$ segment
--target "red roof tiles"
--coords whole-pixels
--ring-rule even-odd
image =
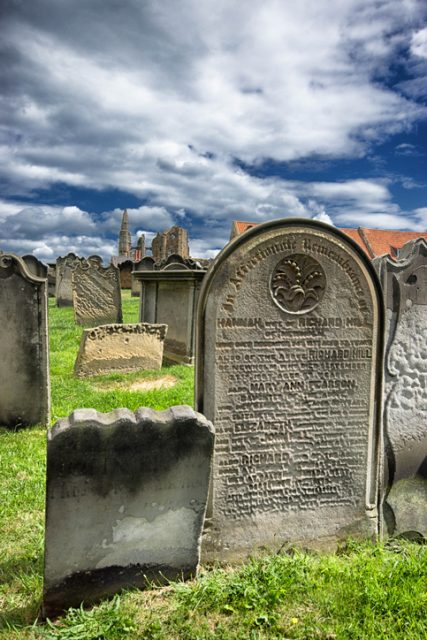
[[[372,229],[361,227],[356,229],[348,228],[341,228],[340,230],[351,238],[363,249],[370,259],[386,254],[389,254],[392,258],[396,258],[398,254],[398,249],[411,240],[423,237],[427,240],[427,232],[413,232],[394,230]],[[233,221],[231,237],[237,236],[258,224],[253,222]]]

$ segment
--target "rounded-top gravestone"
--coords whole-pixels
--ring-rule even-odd
[[[302,542],[324,547],[348,537],[369,537],[378,533],[378,464],[380,444],[381,359],[384,318],[380,286],[370,262],[354,242],[333,227],[310,220],[286,219],[259,225],[231,242],[219,255],[206,275],[199,302],[196,368],[196,399],[198,410],[214,423],[217,434],[209,511],[204,537],[204,559],[236,560],[262,547],[278,548],[286,542]]]

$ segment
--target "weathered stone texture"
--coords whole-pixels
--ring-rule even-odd
[[[85,330],[82,335],[80,347],[75,366],[75,374],[79,377],[117,372],[129,372],[147,369],[160,369],[162,364],[164,340],[168,326],[160,324],[141,324],[111,324]]]
[[[48,267],[39,260],[32,254],[22,255],[22,259],[26,265],[28,270],[35,275],[40,278],[48,278]]]
[[[73,305],[71,276],[72,269],[81,259],[73,253],[70,253],[66,256],[57,258],[56,265],[56,287],[55,291],[56,303],[58,307],[71,306]]]
[[[214,436],[213,427],[205,418],[188,407],[179,406],[160,413],[143,407],[134,413],[126,409],[118,409],[105,415],[90,409],[78,409],[69,418],[58,421],[48,434],[44,595],[44,614],[51,617],[70,606],[78,606],[83,601],[87,604],[114,593],[123,588],[144,587],[148,581],[162,582],[172,579],[188,578],[196,573],[200,555],[200,540],[207,499]]]
[[[275,549],[289,541],[324,547],[351,536],[361,538],[375,535],[378,527],[378,460],[380,440],[378,403],[381,399],[381,347],[383,320],[380,286],[371,264],[354,243],[331,227],[312,221],[286,219],[260,225],[236,239],[222,251],[206,275],[199,302],[198,343],[196,366],[196,406],[214,423],[217,435],[213,468],[212,492],[203,546],[205,559],[236,560],[265,547]]]
[[[121,289],[131,289],[132,282],[131,280],[131,276],[133,269],[133,263],[131,260],[127,260],[122,262],[118,265],[120,276],[120,283]]]
[[[420,239],[406,244],[400,251],[396,262],[385,256],[374,261],[383,285],[386,307],[386,348],[384,364],[384,409],[383,418],[388,466],[385,481],[389,489],[385,505],[385,513],[390,533],[400,534],[415,531],[427,537],[427,296],[427,242]]]
[[[152,254],[156,263],[163,261],[173,254],[177,254],[183,257],[184,259],[189,258],[189,253],[188,236],[187,232],[184,228],[177,226],[173,226],[168,231],[160,232],[153,238],[152,245]]]
[[[89,326],[122,322],[122,315],[120,281],[120,274],[118,268],[112,265],[105,268],[83,260],[72,269],[73,300],[75,320],[77,324]]]
[[[155,262],[153,258],[149,256],[146,256],[134,264],[134,268],[132,274],[132,296],[136,297],[140,295],[141,291],[141,287],[139,282],[135,277],[134,273],[138,271],[150,271],[154,269]]]
[[[1,329],[0,344],[0,425],[15,429],[31,425],[48,423],[50,400],[48,343],[47,298],[47,280],[36,276],[29,271],[23,261],[17,255],[3,253],[0,257],[0,325]]]

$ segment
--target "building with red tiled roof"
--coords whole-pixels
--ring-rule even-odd
[[[422,237],[427,241],[427,232],[413,232],[393,230],[373,229],[360,227],[356,228],[342,228],[338,229],[350,237],[362,248],[371,260],[382,255],[388,254],[394,259],[398,257],[398,252],[404,244],[412,240]],[[231,239],[237,236],[258,224],[253,222],[232,221]]]

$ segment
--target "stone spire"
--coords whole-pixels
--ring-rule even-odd
[[[119,246],[118,250],[119,256],[124,256],[129,257],[131,252],[131,235],[128,228],[128,213],[126,208],[123,213],[120,231],[119,238]]]

